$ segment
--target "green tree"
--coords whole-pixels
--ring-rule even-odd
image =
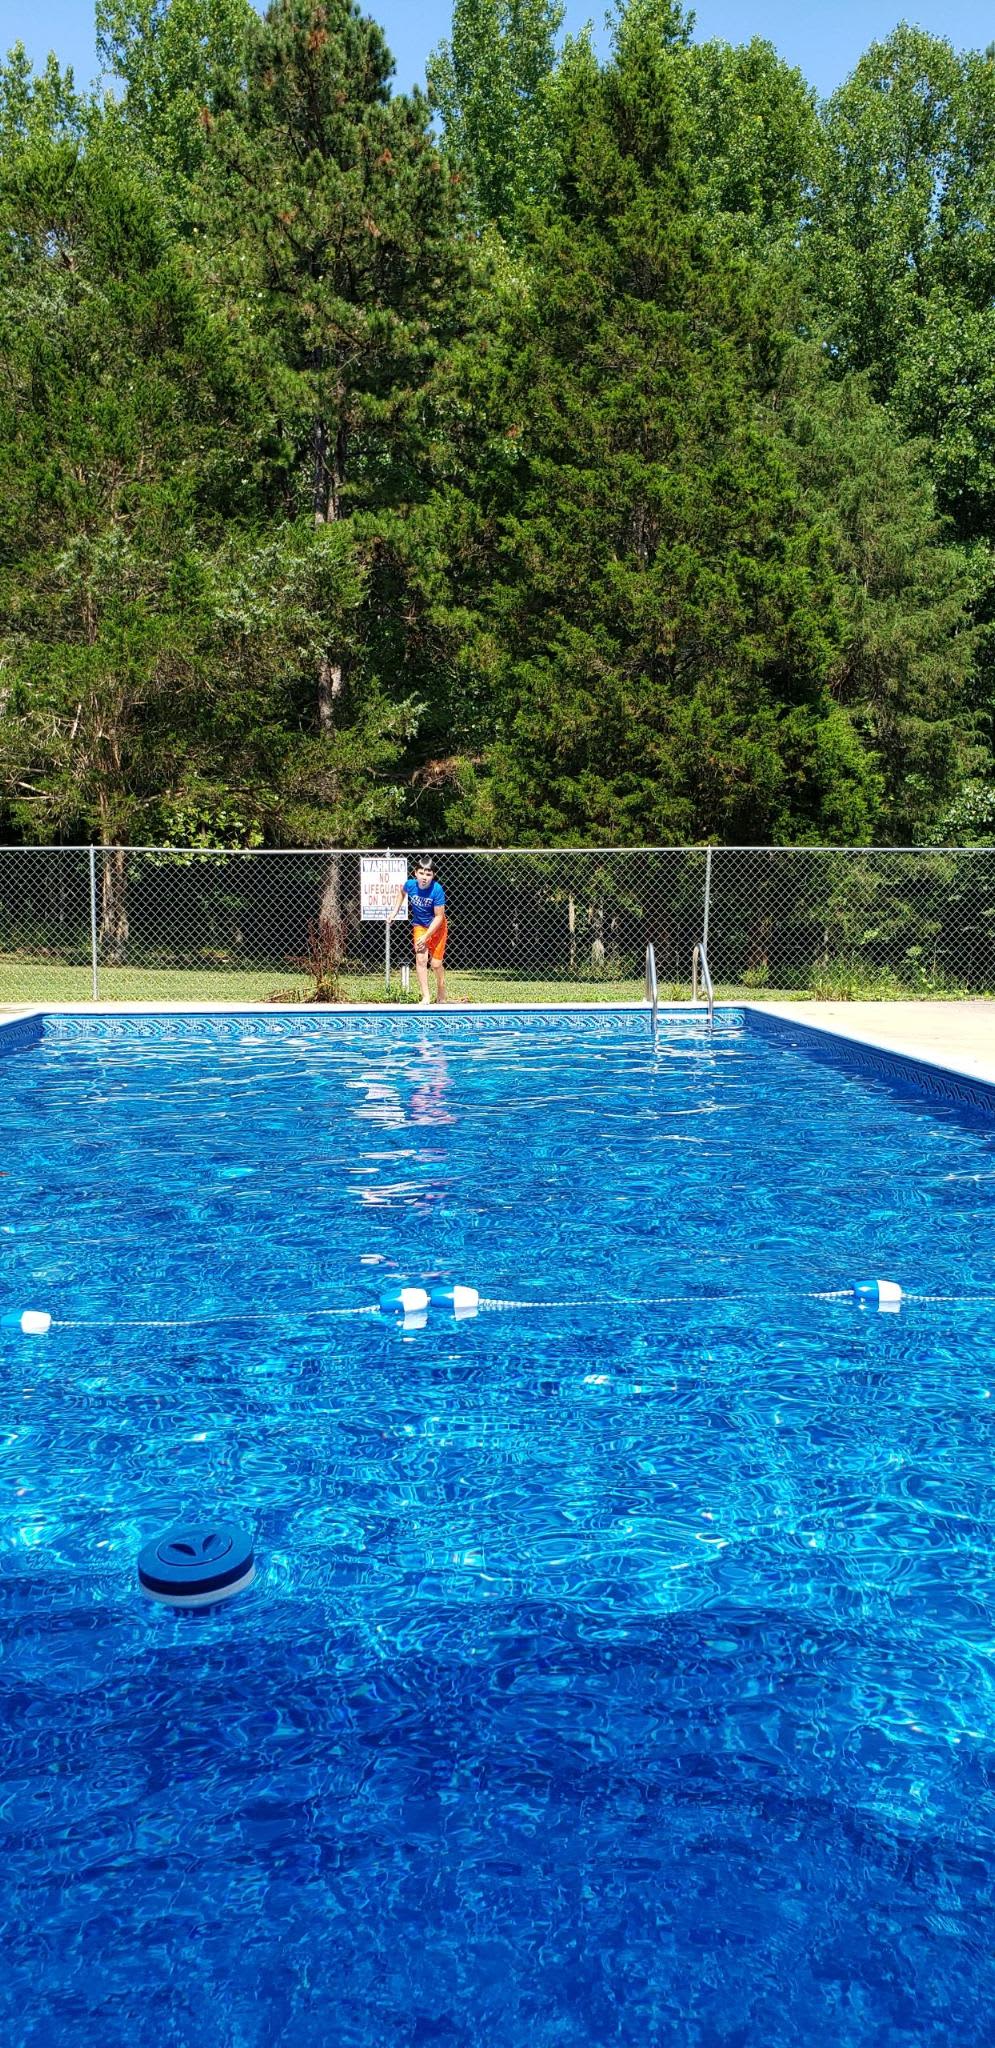
[[[225,672],[212,658],[211,556],[238,501],[240,438],[248,400],[224,322],[206,309],[146,187],[108,160],[92,137],[85,153],[59,140],[8,155],[0,169],[0,194],[9,230],[0,247],[0,776],[15,825],[40,841],[75,835],[114,844],[145,835],[170,795],[224,757],[223,736],[211,715]],[[104,939],[111,953],[122,946],[127,925],[119,872],[110,861],[105,870]]]
[[[86,99],[77,93],[71,70],[62,71],[55,56],[50,53],[43,73],[35,73],[22,44],[17,43],[0,66],[0,161],[9,162],[19,153],[36,143],[57,140],[80,141],[85,133],[89,111]]]
[[[248,0],[97,0],[100,51],[120,90],[102,103],[81,96],[53,60],[39,77],[17,49],[0,72],[0,494],[0,802],[6,827],[36,837],[333,842],[420,833],[488,839],[909,838],[988,828],[992,689],[978,627],[994,614],[993,62],[905,28],[869,54],[817,124],[811,92],[766,43],[693,45],[686,16],[667,0],[627,0],[603,66],[586,38],[560,45],[559,0],[457,0],[452,36],[431,67],[441,147],[422,96],[394,97],[384,36],[353,0],[275,0],[262,20]],[[123,873],[106,862],[105,945],[124,944]]]
[[[472,205],[478,218],[513,236],[524,206],[549,192],[553,170],[554,118],[550,88],[564,12],[561,0],[455,0],[451,38],[434,52],[428,67],[429,97],[441,119],[447,152],[468,182]]]
[[[465,263],[457,238],[458,196],[430,127],[425,99],[390,96],[391,61],[379,28],[349,0],[276,0],[251,38],[244,81],[210,123],[211,151],[201,179],[199,224],[203,274],[257,348],[270,428],[256,451],[257,474],[268,495],[271,518],[337,529],[365,595],[348,622],[331,615],[312,681],[311,806],[294,811],[298,829],[335,838],[355,812],[341,781],[345,746],[353,781],[368,771],[381,827],[396,824],[403,791],[385,773],[417,725],[445,608],[445,351],[465,316]]]
[[[990,537],[995,529],[995,51],[958,53],[944,40],[904,25],[868,51],[826,110],[824,148],[806,248],[811,273],[815,316],[825,332],[837,374],[861,370],[906,437],[920,440],[952,535],[966,549],[975,589],[975,617],[984,630],[977,649],[973,697],[989,753],[995,752],[995,564]]]
[[[891,403],[906,432],[927,437],[942,506],[961,537],[992,530],[995,496],[995,53],[956,53],[947,42],[904,25],[883,43],[873,45],[826,109],[823,157],[807,247],[836,367],[864,371],[876,396]]]
[[[40,143],[80,140],[86,127],[86,104],[75,91],[71,71],[63,73],[54,55],[49,56],[43,73],[36,74],[21,42],[10,50],[0,68],[0,163],[8,174],[15,161]],[[0,785],[0,833],[14,837],[16,829],[7,791]]]
[[[733,46],[717,41],[689,45],[674,54],[675,87],[683,99],[685,138],[702,206],[707,215],[766,260],[779,251],[794,253],[818,162],[819,132],[815,95],[798,70],[786,64],[769,43],[754,37],[747,45]]]
[[[250,0],[96,0],[97,49],[105,68],[124,88],[119,103],[120,135],[136,162],[156,170],[168,194],[182,207],[183,188],[204,161],[209,121],[222,96],[230,95],[243,77],[256,16]]]
[[[765,411],[787,348],[754,267],[712,238],[697,209],[672,58],[687,42],[683,17],[657,0],[637,0],[620,16],[611,63],[576,68],[564,118],[561,183],[550,217],[535,233],[532,287],[510,314],[504,344],[504,419],[495,437],[514,453],[494,482],[499,566],[490,613],[499,647],[497,737],[475,793],[479,829],[493,839],[676,840],[704,835],[751,838],[870,834],[877,785],[873,765],[825,682],[836,645],[835,585],[826,544]]]
[[[889,412],[871,398],[865,378],[853,375],[839,383],[827,376],[823,352],[811,347],[793,352],[781,381],[772,423],[802,484],[811,515],[823,531],[835,571],[838,642],[827,671],[828,689],[875,766],[881,792],[874,837],[889,843],[915,843],[927,835],[978,758],[977,735],[969,706],[978,634],[972,615],[977,585],[964,552],[950,541],[948,523],[939,519],[925,443],[905,441]]]

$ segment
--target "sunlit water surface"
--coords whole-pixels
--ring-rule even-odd
[[[277,2048],[605,2048],[676,2042],[692,2048],[915,2048],[989,2043],[995,1990],[995,1615],[992,1328],[995,1125],[826,1066],[733,1027],[708,1037],[687,1019],[649,1040],[550,1033],[363,1035],[338,1023],[323,1040],[207,1045],[45,1042],[0,1059],[0,1307],[41,1307],[68,1324],[40,1340],[4,1330],[0,1827],[5,1901],[2,2038],[17,2048]],[[256,1530],[257,1584],[223,1608],[178,1616],[139,1595],[134,1561],[150,1535],[193,1512],[239,1518]],[[391,1317],[319,1314],[370,1305],[400,1280],[469,1282],[487,1298],[542,1304],[406,1329]],[[884,1315],[810,1297],[874,1274],[953,1299]]]

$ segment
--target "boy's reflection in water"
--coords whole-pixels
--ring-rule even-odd
[[[359,1165],[351,1170],[365,1175],[355,1191],[363,1205],[370,1209],[400,1208],[414,1221],[444,1214],[452,1198],[452,1165],[441,1137],[441,1126],[456,1124],[458,1118],[449,1104],[450,1076],[447,1060],[439,1045],[425,1038],[412,1061],[386,1081],[370,1075],[363,1078],[364,1100],[354,1112],[359,1119],[391,1134],[387,1150],[362,1150]],[[405,1144],[407,1130],[420,1134]]]
[[[409,1119],[412,1124],[452,1124],[457,1120],[447,1101],[450,1079],[447,1062],[442,1047],[426,1042],[417,1073],[417,1083],[410,1100]]]

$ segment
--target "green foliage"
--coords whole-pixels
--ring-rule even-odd
[[[548,193],[553,175],[554,123],[551,87],[556,61],[556,45],[565,10],[560,0],[455,0],[451,40],[442,44],[429,61],[428,86],[431,104],[441,118],[447,153],[469,184],[470,202],[479,218],[513,237],[525,206]]]
[[[917,949],[909,948],[907,963],[901,973],[889,968],[874,968],[842,962],[831,962],[813,971],[806,993],[816,1001],[867,1001],[882,1002],[906,1000],[913,997],[929,1000],[964,1000],[972,994],[971,989],[945,975],[930,973],[915,956]]]
[[[670,51],[681,31],[670,12],[646,1],[621,21],[616,55],[595,89],[576,93],[566,127],[559,199],[534,239],[534,293],[508,317],[502,399],[517,462],[499,484],[499,577],[494,596],[494,636],[504,650],[498,683],[499,722],[492,762],[479,798],[479,829],[490,838],[663,841],[714,834],[747,838],[824,832],[831,800],[837,823],[866,832],[867,775],[855,742],[847,754],[825,681],[834,645],[831,580],[822,540],[759,410],[785,345],[742,263],[712,247],[698,226],[678,145],[680,102],[672,87]]]
[[[805,250],[816,319],[827,340],[837,374],[865,372],[872,392],[888,406],[894,430],[918,440],[936,488],[938,508],[966,554],[974,584],[974,618],[985,631],[975,654],[974,703],[977,733],[991,755],[995,734],[995,572],[991,549],[995,503],[995,51],[958,53],[945,41],[903,24],[885,42],[873,45],[826,109],[823,152]]]
[[[823,157],[808,248],[813,277],[838,366],[866,371],[875,394],[890,401],[905,430],[926,439],[941,504],[962,537],[991,532],[995,487],[995,53],[956,53],[949,43],[904,25],[883,43],[873,45],[827,108]]]
[[[833,342],[842,364],[868,371],[877,395],[890,396],[901,374],[907,347],[943,306],[984,311],[995,296],[995,56],[955,52],[947,42],[903,24],[883,43],[873,45],[826,110],[825,140],[809,248],[819,292],[831,320]]]
[[[820,145],[815,95],[798,70],[788,66],[769,43],[755,38],[740,48],[716,41],[687,46],[674,54],[673,75],[683,106],[683,129],[686,147],[706,218],[764,261],[794,252]]]
[[[975,585],[962,552],[948,543],[937,516],[925,445],[903,441],[860,377],[835,384],[825,376],[824,359],[806,350],[796,353],[778,393],[777,422],[814,514],[827,538],[836,575],[839,640],[827,674],[833,699],[875,764],[880,798],[874,836],[898,844],[907,844],[950,798],[971,755],[966,707],[978,635],[970,614]]]
[[[88,109],[85,100],[76,92],[71,71],[62,72],[54,55],[49,55],[45,69],[41,74],[35,74],[22,44],[17,43],[0,66],[0,162],[11,163],[23,151],[42,142],[53,140],[69,142],[81,140],[86,130]]]
[[[948,808],[935,823],[931,837],[935,844],[953,846],[995,846],[995,784],[968,777],[963,783]]]
[[[277,546],[315,551],[302,529],[327,528],[325,555],[351,583],[353,602],[348,611],[317,596],[308,615],[316,633],[307,706],[293,689],[286,708],[301,737],[285,751],[279,812],[281,834],[336,839],[387,830],[401,814],[401,791],[389,774],[418,720],[444,600],[437,559],[445,352],[463,318],[465,267],[456,232],[457,196],[430,128],[426,101],[389,95],[390,59],[379,28],[347,0],[277,0],[250,38],[245,77],[218,114],[199,185],[196,243],[204,278],[229,306],[254,352],[270,425],[253,454]],[[271,629],[292,642],[293,582],[284,584]]]
[[[383,32],[354,0],[274,0],[262,18],[249,0],[97,0],[98,43],[114,92],[82,96],[54,59],[36,76],[18,47],[0,77],[0,762],[0,828],[14,836],[166,839],[186,847],[472,838],[486,843],[719,840],[991,842],[995,696],[995,61],[905,26],[871,50],[825,110],[767,42],[693,44],[690,19],[672,0],[622,0],[605,63],[586,36],[563,41],[561,0],[456,0],[451,36],[430,64],[430,97],[394,95]],[[123,882],[105,862],[105,923],[121,939]]]
[[[39,840],[75,833],[127,839],[196,755],[208,720],[204,649],[205,549],[229,510],[245,396],[228,360],[224,325],[204,308],[144,188],[111,166],[95,141],[83,155],[66,143],[48,142],[9,158],[1,195],[11,230],[0,250],[0,592],[4,619],[0,767],[14,822]]]
[[[120,101],[120,136],[136,162],[156,169],[167,194],[174,197],[203,163],[212,116],[221,100],[236,90],[242,77],[256,17],[250,0],[96,0],[97,48],[106,69],[124,89]]]
[[[212,850],[231,848],[242,849],[260,848],[263,843],[263,834],[258,822],[232,802],[212,800],[213,792],[192,786],[175,800],[163,806],[161,842],[164,847]]]

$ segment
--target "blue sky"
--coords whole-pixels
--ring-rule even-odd
[[[700,39],[715,36],[737,43],[761,33],[823,93],[828,93],[847,75],[868,43],[887,34],[904,12],[921,27],[946,36],[958,47],[983,47],[993,38],[992,19],[975,0],[914,0],[903,9],[902,0],[809,0],[807,7],[796,0],[770,0],[762,7],[753,0],[700,0],[695,31]],[[33,60],[41,63],[50,48],[75,69],[79,83],[90,79],[95,69],[91,0],[0,0],[0,48],[21,39]],[[368,0],[369,10],[382,22],[397,61],[398,84],[407,86],[423,77],[425,58],[434,44],[448,33],[452,0]],[[604,1],[568,0],[568,25],[575,30],[592,20],[603,35]]]

